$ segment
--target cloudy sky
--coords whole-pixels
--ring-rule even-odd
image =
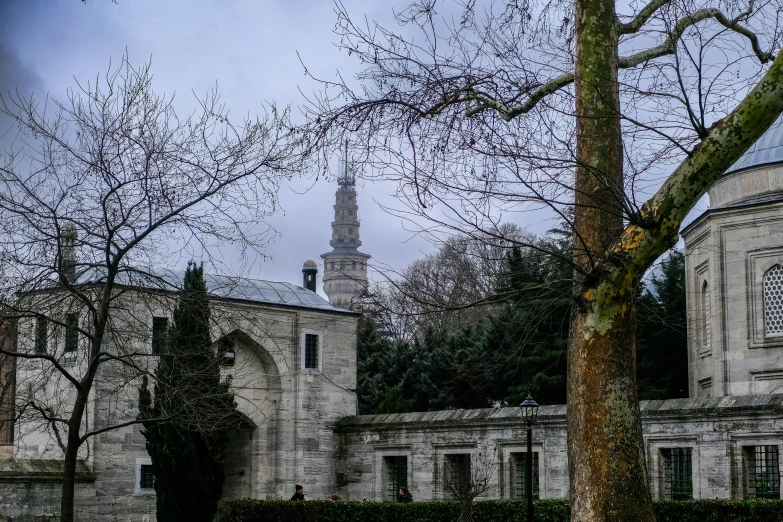
[[[222,98],[233,114],[258,114],[264,100],[296,105],[303,101],[299,91],[309,92],[317,87],[304,76],[297,51],[315,77],[333,78],[338,69],[346,77],[356,71],[357,62],[335,48],[333,3],[328,0],[168,0],[164,2],[152,0],[90,0],[85,4],[78,0],[0,0],[0,87],[5,92],[11,89],[62,98],[75,79],[89,80],[119,61],[126,50],[133,65],[151,59],[156,92],[176,93],[180,103],[190,103],[192,92],[203,95],[218,83]],[[301,263],[328,250],[335,186],[322,179],[303,178],[281,190],[282,212],[270,220],[280,235],[267,251],[272,260],[252,266],[245,274],[265,279],[301,283]],[[378,265],[400,269],[433,247],[414,235],[399,220],[385,213],[380,206],[395,206],[391,195],[396,187],[377,183],[361,183],[359,199],[364,247]],[[393,23],[390,2],[373,0],[344,0],[348,11],[389,26]],[[553,224],[539,219],[529,227],[535,232],[542,232]]]

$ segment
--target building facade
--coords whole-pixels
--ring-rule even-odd
[[[231,359],[224,368],[247,424],[234,432],[227,455],[224,497],[289,498],[295,483],[303,485],[307,498],[326,498],[335,491],[348,500],[393,500],[400,485],[410,488],[415,500],[449,498],[443,486],[447,476],[482,466],[492,471],[495,485],[481,498],[511,498],[524,496],[526,449],[525,427],[517,407],[388,415],[356,416],[356,308],[366,287],[368,255],[360,252],[358,209],[354,179],[345,158],[336,198],[330,253],[323,254],[325,301],[314,292],[318,266],[310,260],[303,266],[303,288],[291,284],[212,277],[206,282],[214,297],[215,345]],[[780,452],[783,442],[783,128],[779,121],[709,192],[712,207],[681,232],[685,243],[689,342],[689,399],[642,402],[641,409],[651,494],[658,499],[723,498],[781,498]],[[154,499],[148,458],[139,426],[129,426],[97,435],[84,446],[79,463],[76,506],[83,519],[154,521]],[[62,451],[50,426],[20,417],[9,434],[7,423],[0,432],[0,520],[42,520],[58,512]],[[567,498],[569,489],[565,405],[542,405],[533,432],[533,494],[540,498]],[[129,304],[117,350],[127,345],[146,353],[151,364],[155,361],[155,332],[170,319],[176,294],[159,290]],[[86,423],[100,427],[136,415],[137,382],[123,386],[123,374],[107,372],[94,391]],[[46,350],[70,364],[83,364],[81,342],[68,333],[68,319],[49,330],[32,320],[16,324],[12,339],[18,351]],[[34,381],[34,369],[4,360],[0,362],[0,382],[21,397],[30,393],[52,393],[61,385],[51,380],[35,390],[18,384]]]

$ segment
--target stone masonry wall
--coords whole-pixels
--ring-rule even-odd
[[[517,408],[498,408],[352,417],[344,419],[338,426],[338,492],[349,500],[361,500],[365,495],[375,500],[391,500],[390,467],[392,457],[405,457],[407,461],[407,484],[416,500],[445,499],[442,483],[450,454],[469,454],[472,462],[489,458],[496,470],[494,487],[487,493],[486,498],[508,498],[520,496],[518,473],[514,469],[520,455],[526,451],[526,431]],[[665,498],[665,459],[672,448],[691,448],[693,498],[742,498],[749,495],[743,469],[747,469],[746,449],[755,446],[783,446],[783,395],[644,401],[641,405],[652,498]],[[565,406],[541,406],[533,432],[533,451],[539,453],[539,485],[541,498],[564,498],[568,496],[568,474],[565,417]]]

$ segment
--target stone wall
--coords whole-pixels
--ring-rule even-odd
[[[407,484],[416,500],[440,499],[447,496],[442,487],[448,456],[452,454],[469,454],[472,462],[487,458],[495,467],[495,483],[485,498],[508,498],[520,496],[517,469],[520,455],[526,451],[526,431],[517,408],[479,409],[388,415],[358,416],[344,419],[338,426],[338,492],[349,500],[361,500],[365,495],[375,500],[391,500],[390,467],[394,457],[405,457],[407,461]],[[783,443],[783,395],[643,401],[641,405],[652,498],[665,498],[665,461],[672,448],[691,448],[692,498],[724,498],[749,496],[742,477],[747,465],[743,448],[765,445],[780,447]],[[565,415],[565,406],[541,406],[533,431],[533,451],[538,453],[540,498],[565,498],[569,494]]]

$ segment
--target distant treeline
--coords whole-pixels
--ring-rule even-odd
[[[569,264],[571,237],[566,228],[554,229],[541,238],[529,238],[511,226],[504,229],[505,241],[483,238],[451,238],[434,254],[411,264],[394,283],[372,289],[358,331],[358,391],[361,414],[517,405],[530,393],[541,405],[566,403],[567,342],[572,301],[573,267]],[[637,375],[640,399],[687,398],[687,348],[684,255],[672,249],[652,271],[645,286],[638,290]]]

